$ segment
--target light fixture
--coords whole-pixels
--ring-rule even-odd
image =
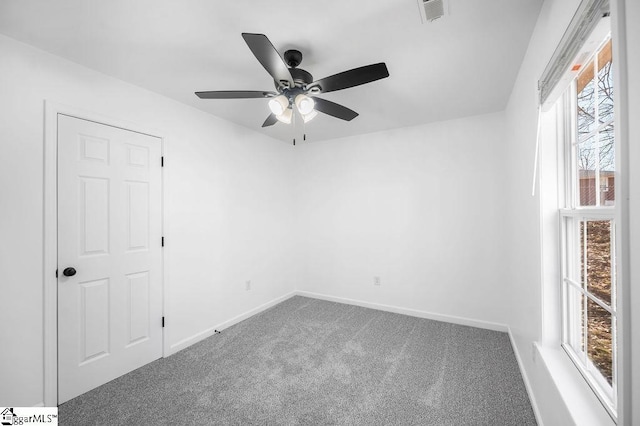
[[[302,115],[305,124],[306,123],[310,121],[316,116],[318,115],[318,112],[316,110],[312,110],[311,112]]]
[[[287,110],[289,106],[289,102],[287,97],[283,95],[279,95],[279,96],[272,98],[268,103],[269,108],[274,115],[279,116],[283,114]]]
[[[280,115],[276,114],[276,118],[281,122],[286,124],[290,124],[292,120],[292,109],[288,108],[287,107]],[[270,103],[271,105],[271,100]]]
[[[295,97],[295,103],[300,113],[304,116],[314,111],[315,103],[313,99],[303,94],[300,94]]]

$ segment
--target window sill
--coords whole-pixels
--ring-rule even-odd
[[[539,355],[550,375],[575,423],[579,425],[592,425],[615,426],[616,424],[593,391],[564,351],[560,347],[556,348],[537,346]]]

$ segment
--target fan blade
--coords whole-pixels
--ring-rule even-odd
[[[378,63],[349,70],[315,81],[309,87],[319,86],[320,91],[323,93],[340,90],[368,83],[390,76],[385,63]]]
[[[277,93],[265,91],[206,91],[202,92],[194,92],[198,97],[202,99],[235,99],[258,98],[266,98],[279,95]]]
[[[346,121],[350,121],[359,115],[358,113],[348,108],[336,103],[320,98],[316,97],[312,97],[315,103],[315,109],[318,111],[326,114]]]
[[[262,125],[262,127],[266,127],[274,125],[278,120],[275,114],[273,114],[273,113],[269,115]]]
[[[284,81],[288,82],[290,87],[294,87],[293,79],[287,66],[274,46],[264,34],[241,33],[243,38],[254,55],[266,70],[279,85]]]

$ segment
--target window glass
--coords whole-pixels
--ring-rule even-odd
[[[566,207],[561,209],[563,244],[563,278],[562,283],[563,305],[563,345],[584,376],[590,383],[611,413],[615,413],[616,384],[615,369],[617,352],[615,346],[616,307],[614,221],[615,211],[611,207],[615,205],[615,149],[613,65],[611,51],[611,41],[607,40],[593,56],[577,77],[568,95],[572,97],[571,121],[574,127],[565,131],[567,136],[566,153],[572,165],[565,170]]]
[[[577,153],[576,157],[578,162],[579,206],[592,206],[596,205],[597,198],[596,193],[596,139],[594,135],[588,137],[576,147]]]
[[[578,78],[577,83],[577,108],[578,130],[578,139],[581,140],[595,130],[595,99],[596,95],[594,75],[594,64],[592,60],[584,69]]]
[[[587,291],[606,303],[610,308],[611,304],[612,277],[611,258],[611,221],[605,220],[591,220],[586,222],[587,231],[586,236],[586,287]]]
[[[614,110],[612,60],[612,45],[610,39],[598,52],[592,61],[587,64],[576,80],[576,120],[577,126],[576,157],[579,187],[579,196],[577,200],[580,206],[613,206],[615,199],[614,191],[609,189],[614,186],[615,159],[614,152]]]
[[[587,301],[588,305],[587,313],[588,323],[588,356],[590,360],[611,386],[612,383],[612,372],[613,368],[612,357],[612,338],[611,315],[599,305],[589,298]]]

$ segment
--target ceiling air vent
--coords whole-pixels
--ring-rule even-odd
[[[430,22],[444,16],[444,0],[418,0],[421,8],[421,14],[423,18],[423,23],[425,20]],[[425,15],[422,15],[423,11]]]

